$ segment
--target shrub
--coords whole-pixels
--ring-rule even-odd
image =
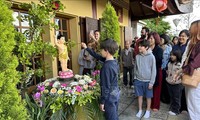
[[[16,70],[17,64],[18,66],[18,61],[16,56],[12,54],[13,48],[14,50],[15,42],[14,38],[15,36],[14,27],[12,24],[13,19],[12,16],[12,12],[13,11],[9,10],[9,5],[4,1],[6,0],[0,0],[0,34],[0,57],[0,97],[0,119],[3,120],[23,120],[27,119],[27,114],[24,103],[21,99],[19,92],[16,87],[16,85],[19,81],[19,78],[18,73]]]

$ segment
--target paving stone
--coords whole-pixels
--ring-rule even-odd
[[[148,119],[142,118],[140,119],[135,116],[138,111],[138,104],[137,99],[134,95],[129,97],[127,94],[128,92],[125,90],[121,91],[126,93],[122,93],[120,97],[119,107],[118,108],[119,120],[187,120],[189,119],[187,114],[180,114],[176,116],[172,116],[168,114],[169,108],[169,104],[167,104],[161,103],[160,110],[157,112],[155,112],[151,111],[151,117]],[[143,111],[143,116],[145,111],[146,105],[146,101],[144,98]]]

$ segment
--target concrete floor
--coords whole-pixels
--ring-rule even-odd
[[[118,113],[119,115],[119,120],[144,120],[144,118],[142,118],[140,119],[135,116],[138,111],[138,109],[137,98],[132,94],[134,89],[121,87],[121,93]],[[187,120],[189,119],[187,114],[180,114],[176,116],[172,116],[168,114],[169,105],[162,103],[161,104],[160,111],[156,112],[151,111],[151,117],[147,120]],[[145,109],[144,110],[145,112]]]

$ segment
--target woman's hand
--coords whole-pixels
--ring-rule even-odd
[[[173,77],[173,81],[175,81],[179,79],[180,79],[182,71],[182,69],[178,70],[177,70]]]

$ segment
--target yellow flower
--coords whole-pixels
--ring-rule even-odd
[[[64,91],[62,90],[58,90],[58,92],[56,93],[60,94],[58,95],[63,94]]]
[[[45,94],[49,93],[49,90],[44,90],[43,93],[45,93]]]
[[[57,89],[55,88],[53,88],[49,91],[54,94],[55,93],[57,92]]]
[[[79,92],[75,92],[76,95],[80,95],[80,93]]]

